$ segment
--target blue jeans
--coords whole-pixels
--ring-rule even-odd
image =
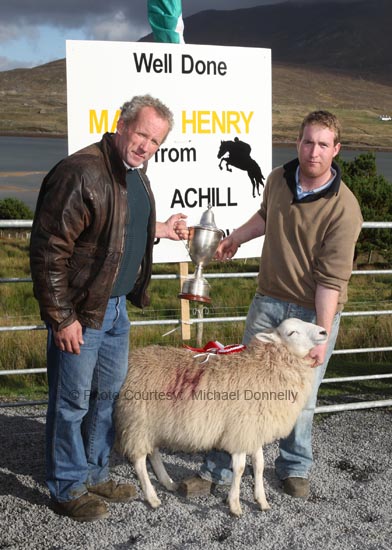
[[[331,332],[329,336],[327,352],[324,363],[315,369],[315,379],[311,394],[292,431],[287,438],[280,440],[279,445],[279,455],[275,462],[275,467],[278,478],[282,480],[291,477],[307,478],[313,463],[312,446],[312,427],[314,412],[316,406],[318,389],[324,376],[329,360],[334,348],[339,328],[341,314],[339,312],[335,315]],[[286,318],[298,318],[308,322],[316,323],[316,312],[297,305],[258,294],[256,294],[249,308],[243,339],[243,344],[248,344],[254,334],[267,328],[276,327]],[[230,484],[232,479],[231,458],[229,453],[214,450],[208,453],[200,471],[200,476],[218,484]]]
[[[61,502],[72,500],[87,492],[87,485],[94,485],[108,480],[110,452],[114,442],[113,412],[116,398],[127,373],[130,325],[126,309],[126,299],[123,297],[110,299],[106,311],[101,330],[83,327],[83,344],[79,355],[63,352],[55,345],[51,328],[48,327],[47,365],[48,373],[49,397],[46,426],[46,452],[47,484],[52,498]]]

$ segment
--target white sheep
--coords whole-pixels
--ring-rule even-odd
[[[158,448],[163,447],[176,451],[193,452],[214,449],[223,449],[232,455],[233,479],[228,498],[231,514],[241,515],[239,495],[241,477],[244,470],[247,453],[252,456],[255,480],[254,496],[263,511],[269,508],[265,495],[263,480],[264,463],[262,446],[289,434],[310,393],[314,375],[307,355],[313,347],[327,341],[327,332],[322,327],[296,319],[286,319],[278,327],[257,334],[244,352],[227,355],[198,356],[186,349],[167,346],[151,346],[132,350],[129,371],[117,402],[115,415],[118,451],[123,454],[133,463],[146,499],[153,508],[161,504],[148,476],[146,464],[147,455],[159,482],[172,491],[178,488],[166,472]]]

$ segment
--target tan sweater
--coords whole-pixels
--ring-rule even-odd
[[[276,168],[271,173],[267,181],[259,213],[266,222],[266,230],[260,265],[257,289],[259,293],[311,309],[315,308],[315,292],[317,284],[339,291],[338,309],[341,310],[347,299],[347,286],[352,270],[355,244],[359,235],[363,221],[358,202],[353,194],[341,180],[339,170],[332,188],[317,199],[309,202],[296,202],[293,179],[297,162],[291,162],[286,167],[286,175],[283,167]]]

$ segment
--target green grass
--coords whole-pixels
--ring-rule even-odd
[[[180,290],[180,280],[153,280],[150,286],[151,305],[143,311],[129,305],[129,316],[132,321],[163,320],[169,319],[174,321],[171,325],[131,326],[130,347],[144,346],[153,343],[182,346],[183,342],[179,326],[176,322],[180,317],[180,301],[177,296]],[[33,368],[45,368],[46,330],[0,332],[0,370],[11,370]],[[212,303],[203,308],[204,318],[223,317],[245,317],[257,284],[255,276],[239,279],[210,279]],[[392,337],[392,317],[388,316],[343,318],[336,349],[347,348],[382,347],[391,346]],[[42,325],[37,302],[33,296],[31,283],[0,283],[0,326]],[[349,289],[349,302],[345,311],[358,311],[392,309],[392,294],[391,275],[366,276],[357,275],[352,277]],[[363,353],[350,356],[344,355],[333,355],[326,377],[378,374],[392,372],[392,353]],[[46,399],[46,374],[0,376],[0,400],[39,400]],[[28,244],[24,239],[0,239],[0,278],[13,277],[29,277]],[[348,396],[359,394],[373,395],[376,400],[391,395],[391,384],[389,379],[383,380],[336,384],[322,384],[319,395],[325,399],[344,399]],[[245,322],[202,323],[202,343],[217,339],[224,344],[240,343]],[[258,274],[258,259],[247,259],[223,264],[216,262],[208,266],[206,273],[223,272],[250,272]],[[154,265],[154,274],[178,273],[178,264]],[[191,326],[191,339],[185,343],[197,346],[197,324]],[[191,320],[198,317],[197,304],[191,302]]]

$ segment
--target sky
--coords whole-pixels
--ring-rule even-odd
[[[65,40],[92,40],[135,41],[151,32],[147,17],[147,0],[33,0],[0,0],[0,71],[18,68],[29,68],[65,57]],[[208,9],[236,9],[280,2],[284,0],[182,0],[183,17]]]
[[[18,68],[30,68],[65,57],[65,40],[92,40],[135,41],[151,32],[147,17],[147,0],[141,0],[13,0],[0,0],[0,71]],[[198,12],[209,9],[224,10],[246,8],[261,5],[281,3],[283,0],[182,0],[183,18]],[[301,0],[309,2],[317,2],[321,0]],[[349,2],[353,0],[337,0]]]

